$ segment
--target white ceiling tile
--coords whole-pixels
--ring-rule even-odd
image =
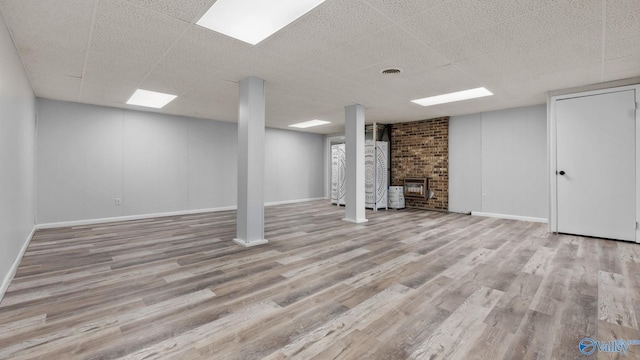
[[[39,97],[65,101],[79,101],[79,94],[81,79],[76,77],[52,73],[39,73],[35,72],[30,74],[32,78],[31,83],[34,91]]]
[[[597,35],[600,24],[596,23],[580,28],[576,28],[559,36],[555,35],[541,39],[537,39],[535,43],[525,43],[516,47],[466,59],[455,64],[465,72],[471,74],[481,82],[497,81],[502,82],[534,78],[541,75],[563,71],[570,71],[574,68],[601,61],[601,40],[593,34]]]
[[[511,50],[507,51],[490,53],[464,60],[456,63],[456,66],[466,72],[471,74],[482,83],[490,81],[514,81],[523,77],[527,77],[529,73],[538,72],[542,72],[543,64],[538,63],[536,59],[530,58],[528,54],[522,52],[517,50]]]
[[[185,115],[224,121],[237,121],[238,101],[238,95],[239,89],[237,83],[218,78],[215,74],[195,84],[191,90],[185,94],[181,95],[167,106],[169,110],[176,112],[184,111]]]
[[[269,79],[293,64],[270,53],[264,53],[241,42],[195,25],[185,36],[186,40],[179,42],[148,75],[140,85],[158,91],[181,95],[187,93],[201,82],[214,74],[218,77],[236,82],[248,76],[255,76]],[[196,45],[199,44],[210,44],[219,46]]]
[[[243,42],[215,32],[197,25],[190,25],[184,34],[179,40],[162,58],[161,63],[166,66],[191,68],[194,72],[212,71],[216,71],[225,66],[236,63],[244,57],[254,47]]]
[[[216,0],[194,0],[186,1],[164,0],[126,0],[137,5],[149,8],[167,15],[189,22],[195,22],[208,10],[215,1]]]
[[[449,0],[362,0],[396,22],[400,23],[405,21],[419,13],[421,13],[444,3]]]
[[[640,76],[640,55],[635,55],[622,58],[611,60],[605,62],[604,73],[604,77],[602,81],[610,81]]]
[[[332,53],[327,54],[314,59],[306,63],[317,68],[334,73],[342,73],[346,74],[364,69],[389,60],[395,58],[418,51],[425,46],[406,34],[405,31],[395,26],[374,33],[364,38],[343,47]]]
[[[606,8],[606,31],[607,41],[611,40],[635,37],[636,38],[640,36],[640,1],[636,0],[608,0]]]
[[[351,81],[354,86],[352,92],[356,100],[359,98],[367,99],[367,103],[374,104],[379,101],[385,101],[391,96],[396,96],[400,97],[405,96],[406,89],[413,89],[415,83],[420,80],[415,75],[423,74],[446,65],[450,65],[449,61],[434,51],[427,47],[415,48],[413,52],[389,59],[382,62],[359,71],[346,74],[344,78]],[[403,71],[399,74],[382,74],[381,70],[388,68],[398,68]]]
[[[227,100],[233,103],[233,106],[237,106],[238,99],[239,85],[237,82],[230,81],[220,78],[215,74],[194,85],[194,87],[185,95],[189,96],[213,99]]]
[[[281,74],[276,81],[272,81],[271,85],[286,92],[299,93],[302,91],[325,92],[339,98],[348,94],[347,89],[353,85],[350,81],[339,75],[328,73],[306,65],[298,65]]]
[[[82,83],[80,99],[84,102],[112,106],[115,104],[124,104],[137,88],[140,83],[151,69],[152,64],[139,61],[133,58],[118,54],[107,53],[95,51],[89,51]]]
[[[593,23],[593,24],[574,29],[558,36],[548,37],[528,46],[541,46],[542,50],[538,52],[538,61],[548,66],[545,72],[556,72],[564,70],[569,71],[575,67],[601,61],[602,57],[602,39],[598,37],[601,27],[601,23]]]
[[[601,7],[594,5],[587,7],[592,1],[584,1],[581,7],[576,8],[567,3],[561,2],[556,2],[551,6],[541,7],[524,15],[513,18],[491,27],[486,28],[434,45],[435,49],[453,62],[459,61],[488,53],[529,46],[538,46],[552,37],[562,37],[578,28],[597,23],[600,24],[601,18]],[[601,24],[590,34],[596,38],[600,37]]]
[[[371,109],[386,109],[395,113],[398,121],[418,120],[428,115],[441,114],[437,108],[416,106],[409,101],[414,99],[474,88],[481,86],[479,83],[452,65],[447,65],[409,76],[389,75],[378,74],[368,82],[361,82],[351,97],[355,102],[360,103]]]
[[[299,65],[300,64],[265,51],[255,47],[254,49],[240,57],[234,63],[224,66],[217,72],[217,76],[229,80],[238,82],[243,79],[249,76],[253,76],[261,78],[268,82],[277,80],[279,75]]]
[[[20,42],[27,39],[53,42],[57,45],[64,45],[69,48],[86,48],[90,29],[94,0],[37,1],[13,0],[0,0],[0,6],[4,17],[13,34]],[[47,21],[53,17],[56,21]]]
[[[633,37],[629,37],[620,39],[609,39],[606,43],[605,55],[605,59],[608,60],[616,59],[636,55],[640,55],[640,36]]]
[[[570,69],[557,72],[538,75],[528,78],[515,81],[500,81],[494,80],[487,83],[486,85],[503,100],[522,106],[536,104],[545,102],[547,94],[550,91],[576,87],[601,82],[601,64],[597,62],[587,64],[574,66]]]
[[[602,18],[603,0],[565,0],[573,9],[579,13],[584,17],[588,17],[595,21],[596,20],[601,20]]]
[[[366,36],[381,29],[391,26],[391,22],[369,6],[359,1],[327,0],[312,11],[259,44],[260,48],[297,62],[304,62],[330,52],[334,51],[340,47]]]
[[[602,22],[602,6],[599,5],[600,0],[576,0],[572,2],[558,1],[554,1],[553,5],[545,7],[521,17],[514,19],[508,23],[510,32],[517,35],[516,39],[518,43],[529,44],[535,43],[539,39],[543,39],[564,34],[570,33],[575,29]]]
[[[401,25],[424,43],[430,45],[437,44],[484,28],[493,26],[497,24],[496,18],[489,13],[486,5],[489,1],[475,1],[471,2],[463,0],[451,0],[441,5],[412,17]]]
[[[527,14],[558,3],[557,0],[488,0],[483,2],[482,0],[483,10],[487,15],[492,17],[498,23],[506,21],[511,19],[515,19]]]
[[[161,57],[180,36],[189,24],[170,16],[159,13],[153,10],[140,7],[124,0],[99,0],[97,6],[96,15],[91,43],[91,50],[131,57],[139,61],[146,61],[152,63],[157,62]]]
[[[103,82],[89,82],[85,80],[82,83],[81,92],[79,100],[83,102],[100,105],[122,107],[135,91],[138,83],[123,81],[107,83]]]
[[[350,98],[350,94],[341,94],[334,92],[311,86],[298,85],[291,83],[278,82],[276,83],[267,83],[265,91],[267,95],[266,100],[267,121],[271,124],[278,124],[284,128],[291,124],[314,119],[320,119],[330,121],[335,124],[336,119],[328,117],[327,114],[332,114],[338,112],[344,113],[344,107],[355,103]],[[343,119],[339,122],[344,125]]]
[[[339,109],[353,102],[347,101],[341,97],[331,93],[324,92],[311,88],[300,88],[293,91],[289,88],[283,88],[276,85],[267,84],[265,91],[267,95],[266,103],[267,117],[278,114],[284,115],[289,114],[288,122],[291,124],[314,119],[319,117],[322,113]]]
[[[601,76],[601,63],[594,63],[577,65],[571,69],[555,73],[546,74],[530,79],[529,82],[531,85],[531,91],[545,92],[562,89],[578,87],[600,82],[602,81]]]
[[[451,62],[458,62],[472,57],[494,52],[500,51],[513,46],[518,43],[513,33],[505,23],[494,27],[490,27],[437,44],[431,46]]]
[[[0,4],[3,10],[3,14],[15,40],[17,47],[21,54],[26,68],[40,74],[53,73],[66,76],[81,77],[89,35],[94,1],[79,0],[67,1],[62,3],[47,1],[2,0]],[[51,17],[52,12],[56,14],[54,22],[42,21]],[[30,15],[25,18],[25,14]]]
[[[107,53],[95,51],[89,51],[87,58],[84,80],[89,82],[107,84],[132,83],[136,84],[143,80],[146,74],[151,70],[152,64],[139,61],[133,58],[118,54]]]
[[[23,64],[27,70],[43,74],[46,73],[51,73],[80,78],[83,76],[84,61],[86,54],[86,49],[56,47],[49,43],[40,43],[37,41],[28,41],[34,46],[27,49],[20,49],[25,53],[29,53],[29,56],[23,58]]]
[[[391,68],[400,68],[402,71],[400,75],[406,77],[433,69],[439,67],[450,64],[449,60],[436,51],[429,47],[423,46],[414,49],[409,53],[389,58],[379,63],[359,71],[358,74],[362,74],[368,77],[375,74],[379,74],[381,70]]]
[[[198,83],[212,73],[210,72],[202,72],[194,71],[188,67],[181,67],[165,66],[160,64],[154,67],[152,71],[139,84],[139,88],[160,92],[172,94],[180,96],[188,92]]]

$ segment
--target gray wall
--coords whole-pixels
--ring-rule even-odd
[[[38,117],[37,222],[41,224],[225,207],[236,206],[237,152],[237,124],[49,100],[37,99]],[[320,135],[267,128],[265,136],[265,202],[278,202],[323,197],[323,159],[324,137]],[[122,198],[122,206],[115,206],[115,197]]]
[[[295,199],[320,198],[324,196],[324,135],[276,129],[267,129],[265,136],[265,202],[277,202]]]
[[[30,234],[34,227],[34,194],[35,98],[16,50],[4,23],[0,15],[0,281],[4,284],[0,288],[0,299],[11,274],[11,267],[18,257]]]
[[[482,113],[456,117],[451,117],[449,121],[449,211],[462,212],[480,211],[482,207],[481,193],[482,189]]]
[[[537,105],[450,118],[449,141],[450,160],[449,211],[464,212],[476,211],[480,212],[548,219],[547,154],[546,105]]]

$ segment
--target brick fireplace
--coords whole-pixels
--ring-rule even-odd
[[[406,198],[406,207],[448,211],[448,129],[449,117],[437,118],[405,123],[391,124],[391,186],[403,186],[405,178],[422,178],[427,177],[429,181],[428,187],[434,194],[432,199]]]

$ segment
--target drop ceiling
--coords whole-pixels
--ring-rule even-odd
[[[344,106],[357,103],[366,107],[366,122],[392,123],[425,119],[447,115],[451,116],[544,103],[547,91],[640,76],[640,0],[329,0],[254,47],[194,24],[216,0],[0,0],[0,8],[37,97],[116,107],[141,109],[124,103],[137,88],[176,94],[178,98],[157,112],[231,122],[237,119],[238,81],[248,76],[262,77],[266,82],[267,126],[278,128],[313,119],[327,120],[333,123],[304,131],[330,134],[344,131]],[[494,96],[428,107],[413,104],[409,100],[485,86]],[[402,74],[382,75],[381,70],[390,67],[403,69]]]

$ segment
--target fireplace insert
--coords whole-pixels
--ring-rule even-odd
[[[428,178],[408,178],[404,180],[404,194],[405,198],[414,198],[427,199],[428,191]]]

